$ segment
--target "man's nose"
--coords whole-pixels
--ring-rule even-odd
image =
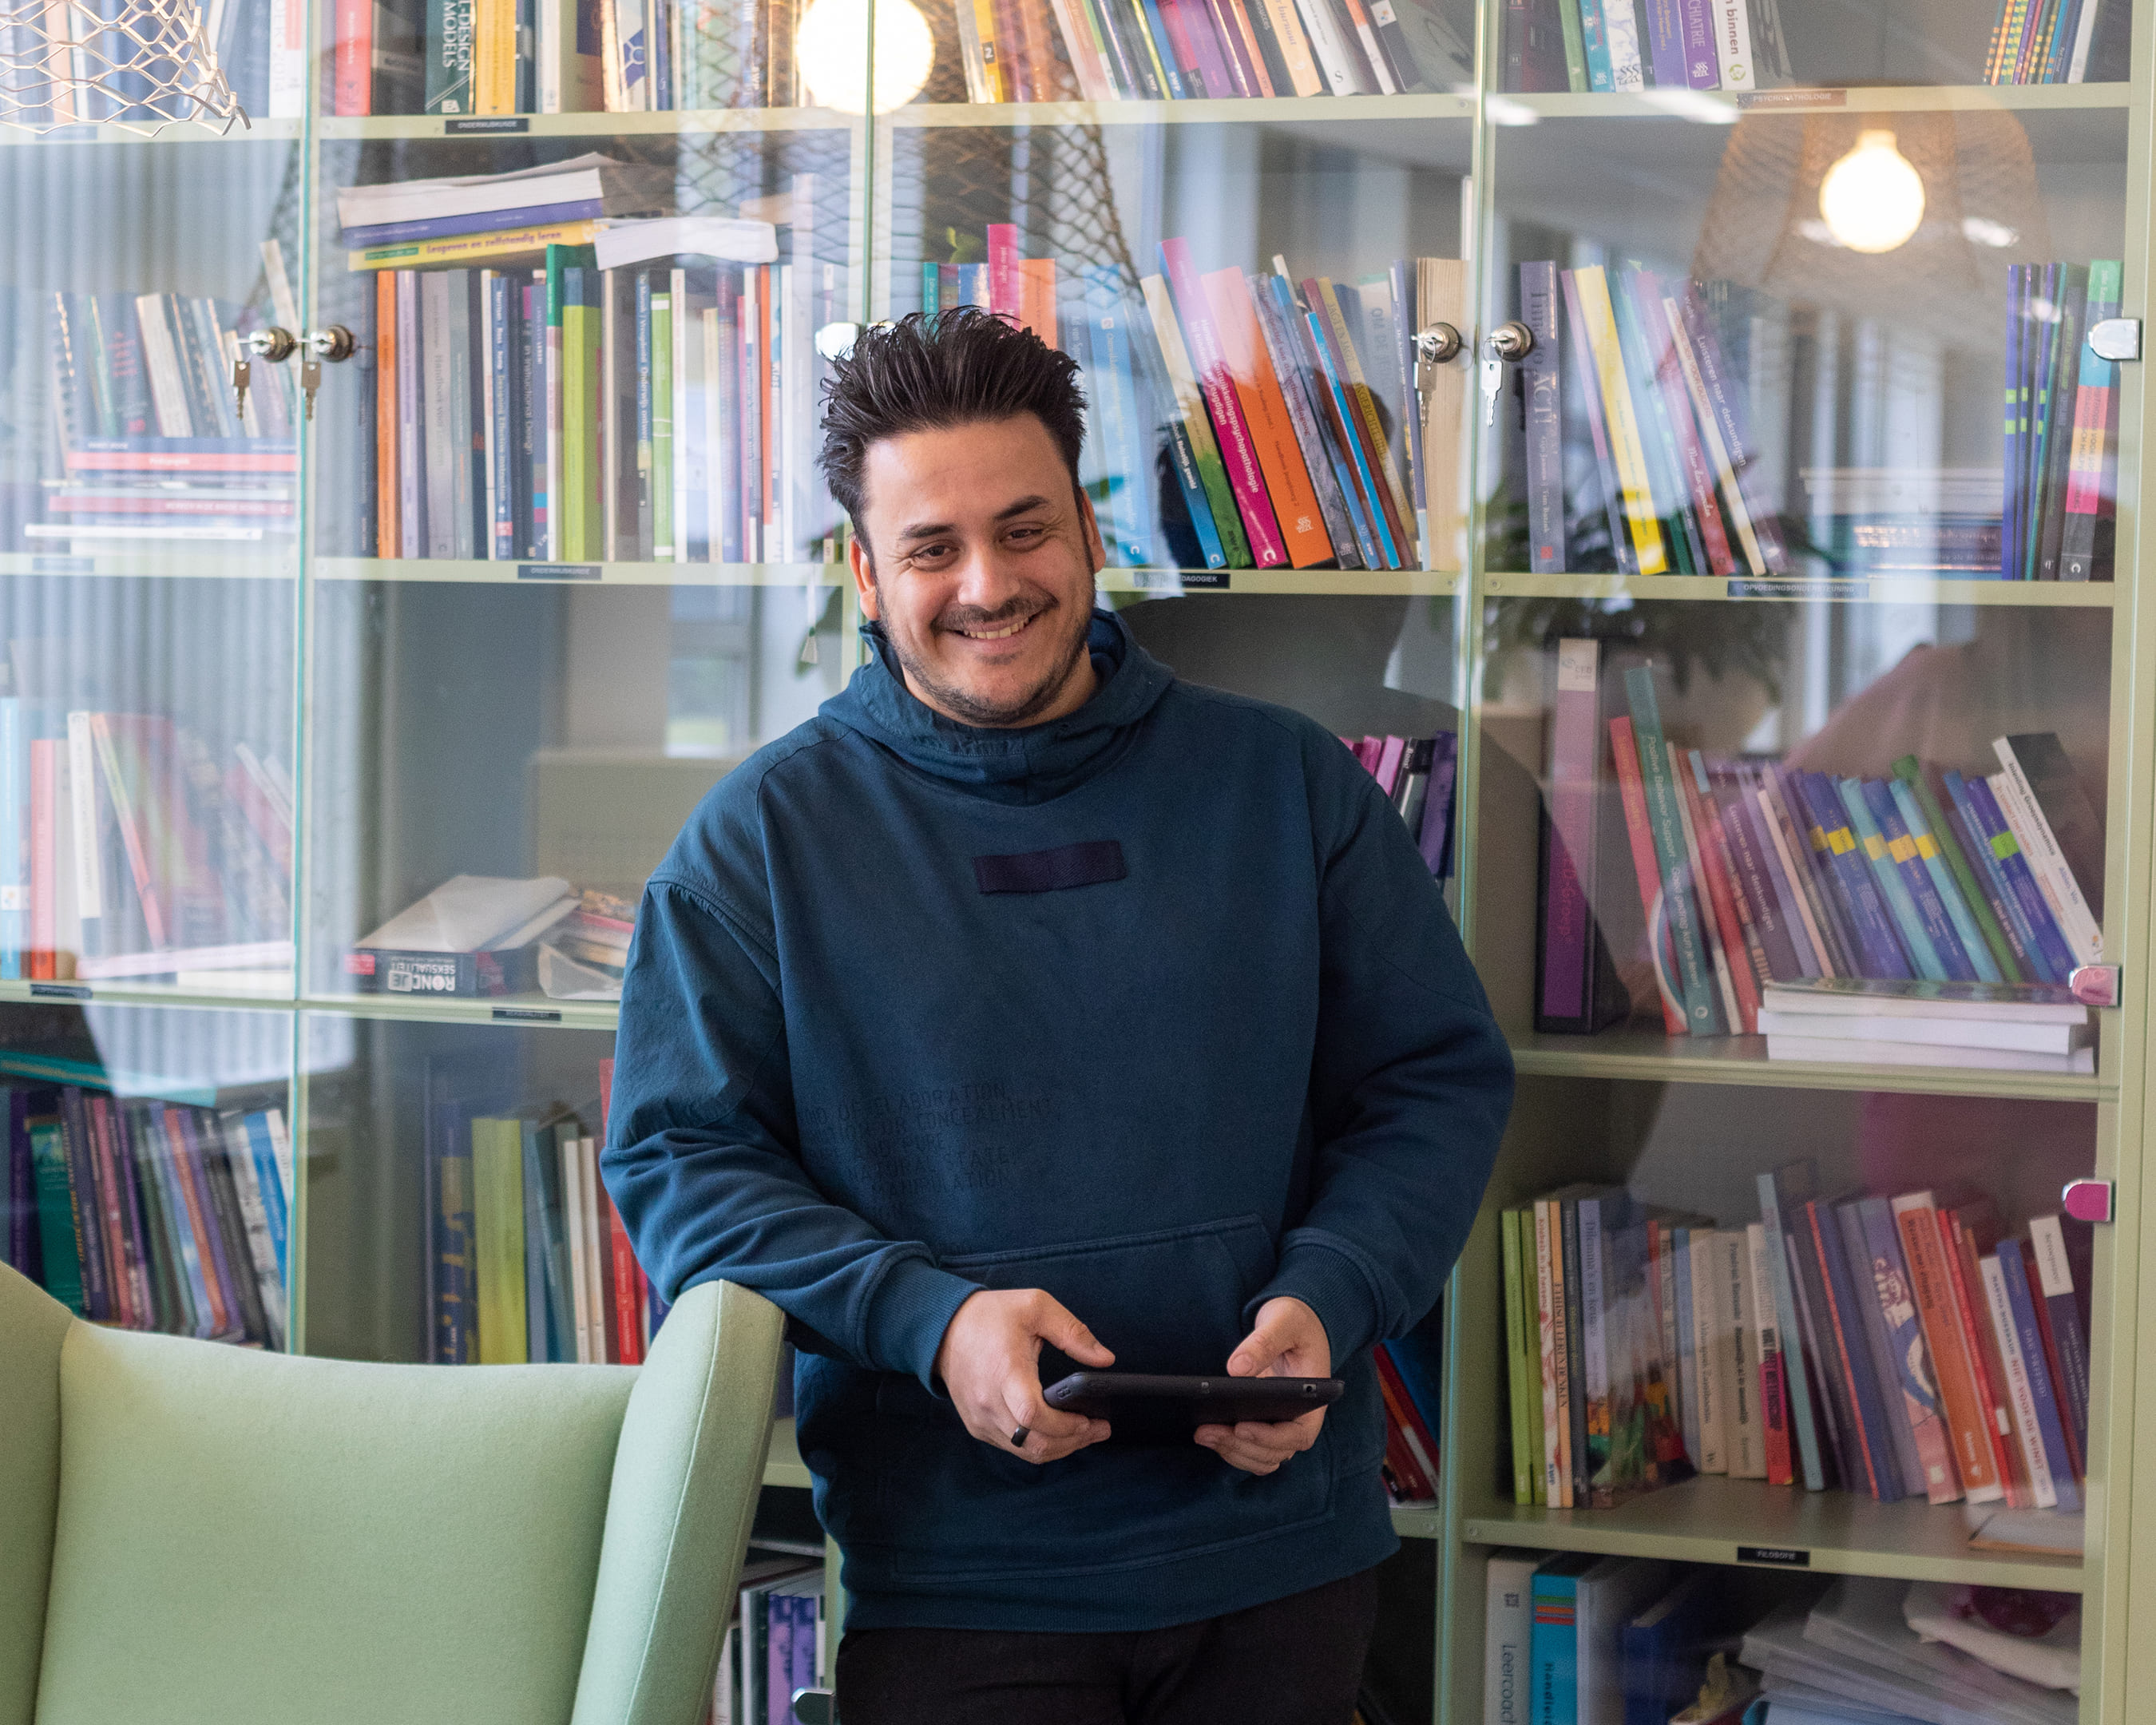
[[[1023,582],[1015,567],[1015,559],[1006,553],[994,539],[971,547],[957,572],[957,601],[991,612],[1006,603],[1023,589]]]

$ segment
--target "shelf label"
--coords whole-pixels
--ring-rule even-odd
[[[559,1009],[550,1009],[505,1007],[495,1007],[490,1014],[494,1021],[522,1023],[560,1023],[562,1016]]]
[[[1847,90],[1841,89],[1787,89],[1738,94],[1738,100],[1740,109],[1811,109],[1845,106]]]
[[[1869,581],[1846,578],[1832,578],[1821,579],[1784,578],[1732,578],[1727,582],[1727,596],[1731,598],[1864,600],[1871,598],[1871,584]]]
[[[1736,1549],[1737,1562],[1764,1564],[1779,1567],[1809,1568],[1810,1561],[1810,1552],[1802,1549],[1740,1545]]]
[[[520,563],[517,571],[518,580],[599,581],[602,578],[603,565],[596,563]]]
[[[1174,593],[1190,589],[1226,590],[1230,587],[1230,572],[1224,569],[1159,569],[1132,568],[1122,572],[1126,576],[1131,591]]]
[[[444,122],[444,136],[525,134],[529,132],[529,116],[490,116],[446,119]]]
[[[32,557],[32,572],[40,574],[87,574],[95,572],[95,558],[85,556],[38,555]]]
[[[86,1000],[92,998],[92,988],[88,985],[52,982],[32,982],[29,985],[29,993],[32,998],[63,999],[74,1000]]]

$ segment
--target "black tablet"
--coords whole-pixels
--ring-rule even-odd
[[[1292,1420],[1337,1400],[1344,1387],[1341,1379],[1275,1377],[1204,1377],[1079,1370],[1046,1389],[1044,1399],[1055,1408],[1110,1421],[1115,1441],[1184,1440],[1199,1425],[1250,1421],[1276,1423]]]

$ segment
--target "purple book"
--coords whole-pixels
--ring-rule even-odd
[[[1714,90],[1719,85],[1718,59],[1714,41],[1712,0],[1677,0],[1681,28],[1684,83],[1697,90]]]
[[[790,1681],[788,1698],[790,1705],[791,1693],[817,1685],[817,1627],[819,1599],[815,1594],[801,1594],[790,1597],[794,1615]]]
[[[1434,736],[1430,781],[1419,839],[1419,850],[1434,877],[1441,880],[1448,877],[1451,866],[1450,845],[1453,796],[1457,762],[1457,737],[1455,733],[1440,732]]]
[[[606,213],[603,200],[591,199],[518,208],[496,210],[342,228],[340,243],[351,250],[380,245],[423,241],[472,234],[506,231],[525,227],[597,218]]]
[[[203,1265],[205,1278],[213,1278],[226,1316],[226,1333],[236,1337],[244,1330],[244,1305],[228,1251],[192,1110],[173,1108],[167,1111],[168,1127],[176,1120],[177,1127],[175,1158],[180,1178],[186,1182],[198,1210],[201,1234],[207,1238],[210,1259]],[[168,1140],[175,1136],[168,1128]]]
[[[1654,82],[1656,87],[1681,89],[1687,86],[1683,22],[1681,14],[1681,0],[1641,0]]]
[[[2035,1410],[2037,1432],[2057,1496],[2057,1509],[2070,1512],[2081,1507],[2080,1496],[2063,1430],[2059,1400],[2062,1388],[2054,1383],[2035,1312],[2033,1294],[2019,1240],[2001,1240],[1997,1249],[1998,1260]]]

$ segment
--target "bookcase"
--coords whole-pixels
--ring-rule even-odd
[[[684,816],[732,765],[814,712],[860,661],[841,517],[813,476],[814,388],[855,324],[962,302],[1005,308],[1077,356],[1096,408],[1081,474],[1108,531],[1100,598],[1182,675],[1297,706],[1348,739],[1449,737],[1450,828],[1430,858],[1516,1053],[1519,1101],[1486,1202],[1443,1303],[1436,1494],[1394,1513],[1435,1588],[1387,1651],[1439,1721],[1486,1719],[1486,1582],[1493,1553],[1589,1552],[1720,1567],[1738,1595],[1798,1599],[1836,1575],[2066,1591],[2082,1599],[2081,1720],[2126,1725],[2156,1682],[2156,1649],[2129,1627],[2156,1589],[2156,1493],[2134,1481],[2143,1243],[2156,612],[2138,603],[2143,409],[2134,346],[2151,259],[2152,33],[2129,0],[2055,0],[2000,22],[1988,0],[1630,4],[1627,0],[779,0],[228,3],[206,11],[250,124],[131,131],[131,98],[17,107],[38,131],[0,126],[0,1080],[33,1115],[107,1097],[151,1231],[177,1167],[231,1214],[230,1309],[176,1256],[109,1320],[241,1337],[246,1194],[270,1229],[276,1344],[355,1358],[443,1359],[441,1137],[500,1117],[601,1136],[621,924]],[[2108,1183],[2112,1220],[2068,1225],[2091,1358],[2080,1557],[1973,1546],[1965,1506],[1710,1474],[1583,1509],[1517,1501],[1503,1213],[1578,1181],[1743,1230],[1763,1173],[1804,1158],[1826,1193],[1969,1190],[2014,1228],[2055,1211],[2068,1180]],[[1899,760],[1989,775],[1994,738],[2052,738],[2096,824],[2080,869],[2116,1002],[2094,1013],[2093,1065],[1909,1064],[1861,1040],[1833,1059],[1780,1059],[1744,1027],[1745,892],[1697,897],[1693,973],[1625,821],[1607,723],[1647,724],[1628,671],[1646,675],[1701,831],[1723,819],[1822,952],[1834,913],[1774,820],[1778,773],[1889,782]],[[491,179],[462,212],[367,188]],[[1600,824],[1553,899],[1552,846]],[[787,1430],[773,1445],[773,1488],[806,1486]]]

